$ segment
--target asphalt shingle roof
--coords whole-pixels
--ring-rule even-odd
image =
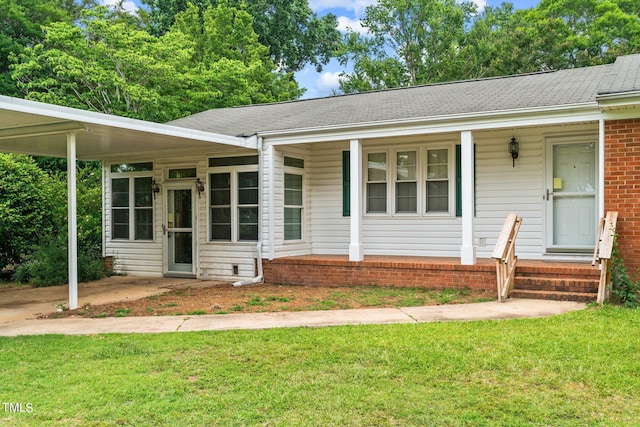
[[[210,110],[177,120],[169,123],[177,126],[235,136],[247,136],[262,132],[341,126],[409,119],[423,119],[470,114],[476,114],[577,104],[595,102],[597,94],[640,90],[640,54],[620,58],[613,64],[548,72],[454,82],[323,98]]]

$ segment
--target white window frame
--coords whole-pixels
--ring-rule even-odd
[[[206,181],[207,195],[207,242],[216,244],[233,243],[253,243],[259,241],[261,228],[260,219],[260,206],[261,198],[259,181],[260,179],[259,164],[254,164],[250,165],[223,166],[215,167],[208,167]],[[231,222],[231,240],[216,240],[212,239],[212,235],[211,192],[211,174],[223,174],[230,173],[230,200]],[[254,205],[240,205],[238,193],[239,188],[238,179],[238,174],[245,172],[256,172],[258,175],[258,203]],[[256,207],[258,211],[258,220],[257,224],[258,228],[257,236],[257,240],[240,240],[239,231],[239,216],[238,209],[241,207]]]
[[[392,151],[394,163],[392,169],[393,169],[392,176],[392,195],[391,202],[393,209],[393,215],[404,216],[415,216],[420,214],[421,204],[420,186],[421,172],[420,161],[421,151],[419,147],[412,147],[408,148],[400,148]],[[416,209],[411,212],[398,212],[397,185],[398,183],[415,183],[416,189]],[[398,163],[397,161],[399,153],[405,153],[407,152],[414,152],[416,157],[415,172],[415,176],[413,180],[402,180],[398,179]]]
[[[364,214],[372,216],[388,216],[390,213],[390,207],[394,204],[389,200],[393,200],[391,195],[395,196],[395,192],[392,188],[395,184],[390,178],[391,169],[390,164],[390,155],[389,150],[383,149],[378,150],[374,149],[363,151],[364,158],[363,163],[364,167],[362,168],[364,189],[363,192],[364,201],[363,199]],[[386,186],[386,202],[385,211],[383,212],[376,211],[372,212],[369,211],[369,184],[379,184],[383,182]],[[369,180],[369,155],[373,154],[386,154],[386,174],[385,181],[376,180],[372,181]]]
[[[307,159],[301,156],[284,154],[282,159],[283,163],[282,186],[283,184],[283,198],[282,237],[285,244],[305,242],[305,206],[307,190],[306,186],[305,167],[301,168],[292,166],[285,166],[285,157],[289,157],[294,159],[301,160],[306,164],[307,163]],[[285,187],[286,174],[296,175],[301,176],[302,184],[302,195],[301,199],[302,203],[301,205],[290,205],[286,204]],[[300,239],[286,239],[285,229],[286,225],[285,212],[287,208],[294,209],[300,209],[300,216],[301,220],[300,229]]]
[[[397,146],[392,149],[371,147],[363,151],[362,193],[363,203],[365,210],[364,215],[370,217],[380,216],[395,217],[455,217],[456,199],[455,142],[441,142],[416,145]],[[427,212],[426,207],[427,167],[427,156],[429,151],[447,149],[448,173],[448,211]],[[397,212],[396,187],[398,182],[412,182],[414,181],[397,180],[398,174],[397,156],[399,152],[416,152],[416,185],[417,189],[416,200],[417,207],[415,212]],[[386,212],[368,212],[368,183],[383,181],[368,181],[368,160],[369,154],[385,153],[387,158],[386,183],[387,187],[386,204]]]
[[[124,172],[111,172],[111,164],[108,165],[109,175],[109,186],[110,192],[109,196],[110,206],[110,222],[109,237],[110,241],[119,242],[152,242],[156,240],[155,231],[155,205],[152,193],[152,202],[150,207],[135,207],[135,178],[150,178],[153,182],[154,176],[154,171]],[[149,239],[136,239],[135,233],[136,227],[136,209],[148,209],[151,208],[151,221],[152,237]],[[128,179],[129,206],[125,208],[123,207],[114,207],[113,188],[113,179]],[[123,238],[113,237],[115,221],[113,210],[123,210],[128,209],[129,221],[129,225],[128,238]],[[135,162],[138,163],[148,163],[146,162]]]
[[[456,174],[455,165],[456,161],[455,156],[455,152],[456,148],[454,143],[450,143],[448,144],[440,144],[428,145],[423,148],[422,158],[423,163],[421,168],[423,172],[422,185],[422,192],[423,198],[421,210],[425,216],[439,216],[437,217],[448,216],[455,217],[456,203]],[[427,211],[427,196],[426,196],[428,173],[427,169],[428,163],[427,157],[429,151],[441,150],[446,148],[447,152],[448,187],[448,207],[447,211]]]

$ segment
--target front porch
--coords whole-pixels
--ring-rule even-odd
[[[495,259],[478,258],[476,265],[462,265],[459,258],[451,258],[408,256],[365,256],[363,261],[358,262],[350,261],[348,255],[305,255],[264,260],[263,267],[265,281],[269,283],[278,283],[325,286],[340,285],[418,287],[439,289],[450,288],[471,288],[497,292]],[[591,301],[596,299],[600,274],[599,269],[587,263],[528,260],[518,260],[512,297],[576,301]]]

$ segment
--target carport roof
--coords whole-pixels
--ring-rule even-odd
[[[160,124],[25,100],[8,97],[0,95],[0,152],[7,152],[62,157],[66,157],[67,132],[76,131],[77,157],[84,160],[99,160],[115,155],[141,155],[152,153],[183,151],[188,149],[208,148],[214,146],[225,147],[229,146],[256,149],[255,142],[241,138],[165,124]]]

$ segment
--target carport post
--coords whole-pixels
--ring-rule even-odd
[[[76,176],[76,135],[74,131],[67,133],[67,176],[68,198],[68,265],[69,287],[69,309],[74,311],[78,306],[78,290],[77,261],[78,250],[77,247],[77,211]]]

